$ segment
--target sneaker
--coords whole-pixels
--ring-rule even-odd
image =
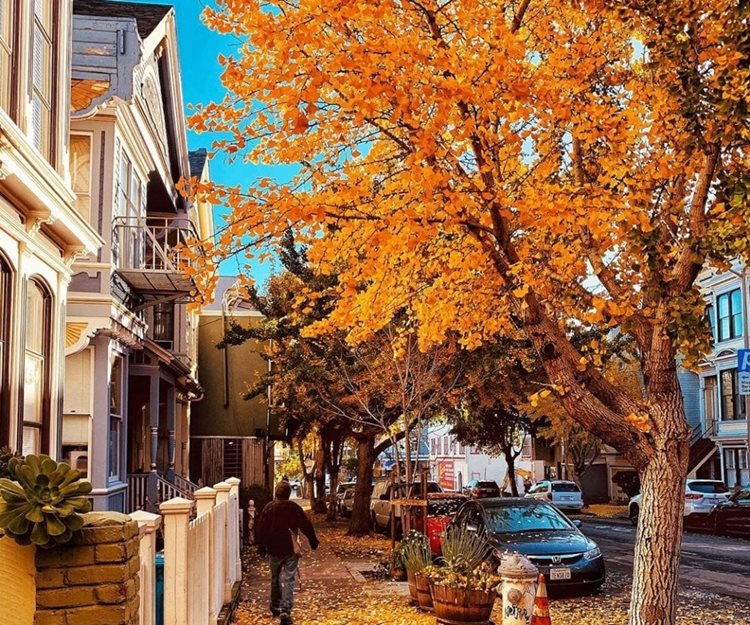
[[[293,621],[290,615],[283,612],[280,616],[280,625],[293,625]]]

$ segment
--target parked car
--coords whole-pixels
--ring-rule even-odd
[[[427,513],[426,532],[422,520],[423,509],[416,509],[415,519],[416,529],[427,534],[433,556],[442,556],[442,549],[441,545],[443,533],[453,519],[455,514],[468,499],[466,495],[460,493],[444,492],[442,493],[428,493],[427,498],[428,502]]]
[[[750,485],[746,485],[730,496],[728,500],[718,503],[710,513],[711,526],[717,534],[729,535],[739,537],[750,538]]]
[[[495,498],[471,500],[463,505],[452,523],[485,532],[494,549],[494,559],[499,561],[505,551],[511,551],[523,554],[539,568],[551,590],[566,588],[589,591],[595,590],[603,584],[606,576],[604,559],[598,546],[578,529],[581,521],[571,521],[553,505],[546,501],[533,498]]]
[[[577,484],[571,481],[557,480],[548,480],[535,483],[525,497],[549,501],[561,510],[565,510],[580,511],[584,506],[581,489]]]
[[[336,496],[336,508],[339,513],[343,512],[342,511],[342,504],[344,496],[348,488],[356,486],[356,482],[342,482],[337,485]]]
[[[383,530],[390,533],[391,501],[391,495],[392,485],[390,481],[382,480],[375,483],[371,498],[371,513],[373,528],[376,530]],[[405,488],[404,483],[400,487],[396,485],[398,492],[393,498],[395,499],[407,496],[410,498],[421,498],[421,482],[414,482],[408,492],[404,494]],[[438,493],[443,491],[437,482],[427,482],[427,493]],[[396,504],[394,512],[397,534],[400,530],[401,526],[400,518],[401,514],[400,506]]]
[[[351,517],[353,509],[354,497],[355,491],[355,487],[349,486],[343,493],[339,507],[339,511],[341,515],[347,518]]]
[[[494,497],[498,497],[501,495],[499,485],[494,481],[470,480],[463,489],[463,493],[471,498]]]
[[[728,500],[731,494],[728,488],[721,480],[689,479],[686,482],[685,493],[684,514],[686,526],[704,527],[709,521],[708,516],[716,505]],[[641,495],[639,494],[630,499],[628,506],[628,514],[633,525],[637,525],[641,504]]]

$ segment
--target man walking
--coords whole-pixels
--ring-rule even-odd
[[[263,509],[255,529],[255,541],[261,557],[269,556],[271,572],[271,611],[274,616],[279,616],[281,625],[292,625],[291,613],[293,605],[293,595],[296,579],[299,557],[295,548],[296,538],[300,530],[308,539],[313,551],[320,545],[313,527],[308,517],[299,505],[290,501],[291,487],[287,481],[281,481],[275,489],[275,499]]]

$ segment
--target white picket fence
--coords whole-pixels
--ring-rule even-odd
[[[142,524],[141,545],[141,596],[140,625],[155,625],[155,532],[159,522],[163,522],[164,552],[164,582],[163,595],[164,625],[216,625],[220,613],[224,605],[231,600],[233,586],[241,579],[240,542],[241,512],[239,504],[239,479],[231,478],[223,482],[194,491],[195,501],[174,497],[160,505],[161,516],[139,511],[130,516]]]

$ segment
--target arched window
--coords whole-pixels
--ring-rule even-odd
[[[12,283],[13,273],[10,265],[0,254],[0,446],[8,444],[10,433],[9,400],[9,372],[10,368],[9,353],[9,345],[12,306]]]
[[[22,454],[49,453],[49,378],[52,299],[48,289],[38,279],[30,279],[27,284],[25,319],[25,356],[24,365]]]

